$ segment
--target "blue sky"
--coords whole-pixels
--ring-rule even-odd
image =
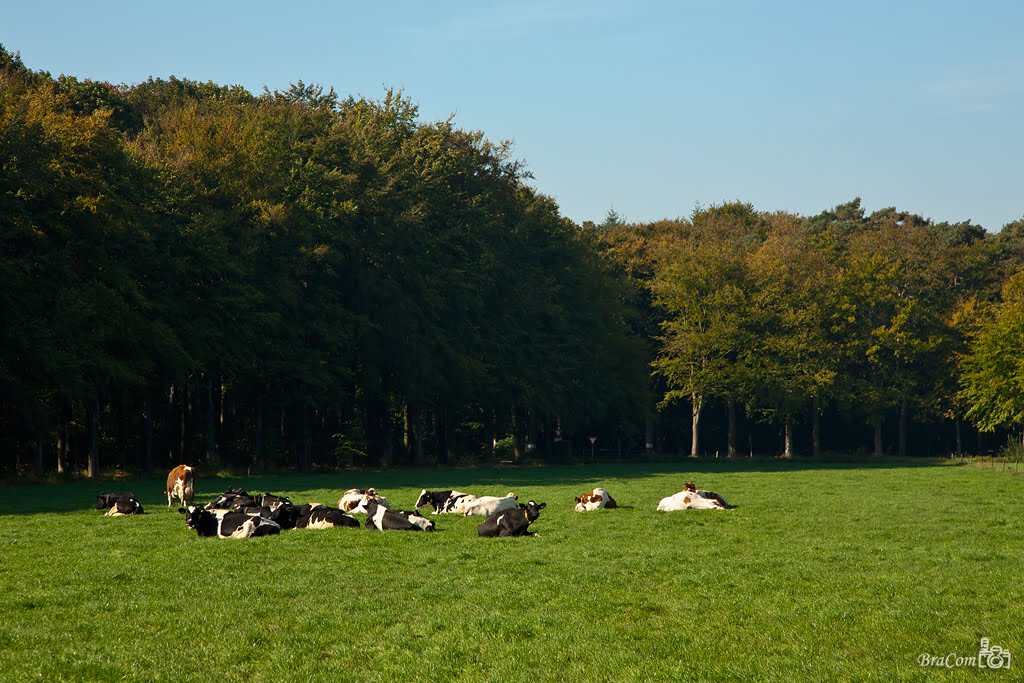
[[[611,207],[632,222],[689,215],[693,207],[741,198],[759,209],[814,214],[860,195],[867,210],[893,206],[941,221],[971,220],[993,231],[1024,216],[1024,2],[975,0],[957,2],[728,0],[525,2],[217,2],[3,1],[0,41],[33,68],[118,83],[173,76],[279,90],[298,80],[332,86],[340,94],[380,98],[389,86],[405,90],[427,121],[455,114],[456,125],[512,141],[541,191],[556,198],[564,214],[577,221],[602,219]]]

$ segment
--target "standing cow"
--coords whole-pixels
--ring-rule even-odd
[[[181,506],[185,506],[191,503],[194,497],[195,483],[195,470],[191,467],[183,464],[176,467],[169,472],[166,483],[165,491],[169,508],[176,497],[181,501]]]

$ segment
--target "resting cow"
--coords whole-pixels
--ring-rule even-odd
[[[730,505],[724,498],[716,493],[696,488],[694,482],[686,482],[684,490],[663,499],[658,503],[657,511],[674,511],[688,509],[731,509],[735,506]]]
[[[237,511],[247,514],[260,516],[275,522],[280,526],[282,530],[294,529],[300,516],[299,509],[289,502],[281,505],[275,509],[265,506],[246,506],[238,508]],[[230,511],[226,510],[215,510],[209,510],[216,515],[221,516]]]
[[[520,504],[517,509],[500,511],[493,514],[486,520],[478,526],[478,535],[484,537],[500,537],[533,535],[528,530],[530,524],[538,518],[541,510],[546,507],[546,503],[537,504],[533,499],[524,505]]]
[[[263,507],[256,500],[244,490],[239,488],[230,487],[223,493],[205,505],[204,509],[211,510],[237,510],[250,507]]]
[[[616,502],[604,488],[595,488],[591,492],[585,493],[580,496],[575,498],[575,511],[580,512],[605,508],[610,509],[618,507]]]
[[[473,501],[466,503],[462,506],[463,512],[465,516],[480,516],[487,517],[498,511],[517,508],[517,496],[510,491],[506,496],[502,497],[488,496],[482,496]]]
[[[282,529],[277,523],[263,517],[234,511],[225,511],[221,514],[194,506],[186,508],[179,508],[179,513],[184,514],[187,528],[196,530],[199,537],[245,538],[279,534]]]
[[[123,516],[137,514],[144,514],[144,509],[140,502],[134,494],[129,492],[119,494],[114,494],[106,493],[97,495],[96,509],[107,509],[105,516]]]
[[[338,503],[338,508],[346,512],[367,513],[367,504],[372,500],[385,507],[389,507],[386,499],[378,494],[375,488],[371,488],[364,490],[354,488],[346,491]]]
[[[401,514],[394,512],[380,504],[375,500],[370,500],[367,506],[367,517],[365,523],[366,529],[376,529],[382,531],[392,530],[413,531],[424,531],[423,527]]]
[[[437,492],[433,492],[423,489],[414,507],[418,509],[429,504],[433,507],[433,514],[462,513],[464,505],[475,500],[477,496],[453,490]]]
[[[170,507],[175,497],[179,498],[181,506],[189,505],[193,499],[195,487],[195,471],[192,467],[182,464],[172,469],[169,473],[166,481],[165,492],[168,502],[168,507]]]
[[[336,527],[359,527],[359,521],[339,509],[319,504],[309,504],[297,507],[297,517],[294,527],[301,529],[305,528],[312,529],[324,529]]]
[[[417,511],[395,510],[390,510],[395,514],[405,517],[408,521],[420,527],[422,530],[430,532],[434,531],[436,525],[434,521],[423,516]]]
[[[271,511],[275,511],[283,505],[293,505],[292,501],[288,498],[283,496],[278,496],[268,493],[263,493],[255,496],[254,501],[262,507],[269,507]]]

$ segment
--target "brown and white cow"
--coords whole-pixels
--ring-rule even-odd
[[[165,492],[170,507],[174,498],[178,498],[181,502],[182,507],[190,504],[194,497],[195,483],[195,470],[190,466],[182,464],[176,467],[169,472],[166,483]]]
[[[618,507],[616,502],[605,489],[598,487],[589,492],[575,498],[575,511],[580,512],[605,508],[610,509]]]
[[[658,503],[657,511],[672,511],[688,509],[732,509],[733,507],[719,494],[697,488],[693,482],[686,482],[684,490],[663,499]]]
[[[376,501],[377,503],[385,508],[389,507],[387,500],[378,494],[375,488],[370,488],[365,490],[354,488],[346,491],[338,502],[338,508],[346,512],[359,513],[366,513],[368,504],[372,501]]]

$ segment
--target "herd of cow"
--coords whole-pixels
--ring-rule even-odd
[[[361,522],[349,513],[366,514],[364,527],[379,530],[433,531],[436,523],[418,512],[429,505],[435,514],[457,514],[486,517],[478,527],[478,535],[487,537],[532,535],[528,528],[539,516],[546,504],[531,500],[524,504],[518,503],[518,496],[511,492],[504,496],[478,496],[453,490],[434,492],[423,490],[417,500],[412,511],[393,509],[375,489],[350,489],[343,494],[336,507],[313,503],[295,505],[289,498],[266,493],[253,496],[241,489],[230,488],[201,508],[192,504],[195,490],[195,470],[188,465],[180,465],[169,472],[165,491],[169,507],[177,497],[187,527],[196,531],[200,537],[243,538],[271,535],[290,529],[322,529],[336,527],[359,527]],[[660,501],[657,510],[666,511],[689,509],[730,509],[734,507],[718,494],[700,489],[688,481],[683,490]],[[97,496],[97,509],[107,509],[106,516],[141,514],[145,511],[137,497],[130,493],[115,494],[105,493]],[[580,512],[619,506],[604,488],[596,488],[575,498],[575,510]]]

